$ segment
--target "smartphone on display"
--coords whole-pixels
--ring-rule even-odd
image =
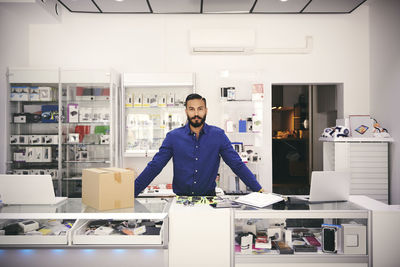
[[[337,233],[337,229],[333,227],[324,227],[322,230],[323,237],[322,242],[322,248],[323,252],[337,253],[336,239]]]

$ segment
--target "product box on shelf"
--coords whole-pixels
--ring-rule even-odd
[[[45,136],[44,137],[44,144],[58,144],[58,135],[47,135]]]
[[[45,142],[45,136],[39,135],[31,135],[29,138],[29,144],[36,145],[44,144]]]
[[[11,135],[10,138],[10,144],[19,144],[19,135]]]
[[[152,94],[143,94],[143,107],[150,107],[150,100],[152,96]]]
[[[14,152],[14,156],[13,154],[14,160],[16,162],[25,162],[27,161],[27,157],[26,150],[25,148],[21,149],[20,149]]]
[[[53,89],[50,87],[38,87],[40,95],[40,101],[53,101]]]
[[[128,94],[128,92],[125,96],[125,107],[133,107],[133,96],[132,94]]]
[[[92,122],[92,108],[82,107],[81,107],[79,111],[79,122]]]
[[[16,123],[27,123],[27,119],[28,115],[27,113],[17,113],[13,114],[13,122]]]
[[[29,97],[29,101],[38,101],[42,100],[40,98],[40,91],[38,87],[30,87]]]
[[[98,210],[106,210],[134,207],[134,177],[135,175],[133,170],[118,168],[91,168],[89,169],[84,169],[82,173],[82,202],[85,204]]]
[[[29,101],[29,87],[24,87],[26,86],[22,87],[21,86],[20,93],[18,95],[18,101]]]
[[[142,107],[143,105],[143,95],[138,93],[136,94],[134,94],[134,107]]]
[[[174,101],[175,103],[174,93],[169,93],[167,99],[167,106],[170,106],[168,107],[174,106]]]
[[[255,101],[259,100],[263,100],[264,96],[264,89],[263,84],[253,84],[252,95],[252,100]]]
[[[67,111],[68,116],[67,118],[68,122],[79,122],[79,106],[80,105],[71,103],[72,104],[68,104]]]
[[[58,110],[58,105],[42,105],[41,108],[42,112],[41,121],[44,123],[54,123],[58,122],[59,111]]]
[[[166,107],[167,103],[167,96],[165,94],[161,94],[157,96],[157,99],[158,107]]]
[[[19,91],[18,93],[19,87],[12,86],[11,88],[10,97],[10,101],[19,101]]]
[[[100,135],[100,144],[110,144],[110,135]]]

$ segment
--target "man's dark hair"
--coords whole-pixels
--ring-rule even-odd
[[[195,93],[191,94],[189,94],[186,98],[185,103],[185,107],[187,107],[187,103],[189,100],[198,99],[203,100],[205,104],[206,107],[206,99],[200,95]]]

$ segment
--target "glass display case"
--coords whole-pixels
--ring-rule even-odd
[[[7,130],[8,134],[7,167],[7,173],[19,175],[41,175],[46,174],[52,176],[54,183],[54,188],[57,195],[61,195],[61,184],[59,178],[59,129],[59,69],[39,69],[15,68],[7,70],[8,84],[8,117],[9,121]]]
[[[47,245],[51,246],[60,245],[64,247],[86,245],[99,246],[97,245],[107,246],[122,245],[165,248],[168,244],[168,212],[170,204],[170,199],[144,198],[135,199],[134,207],[130,208],[99,211],[84,204],[77,198],[71,198],[58,205],[49,206],[43,205],[6,205],[0,208],[0,231],[4,231],[4,235],[0,235],[0,247],[16,245],[20,246],[31,247]]]
[[[369,266],[371,251],[371,215],[369,210],[362,208],[353,202],[338,202],[314,204],[308,204],[303,201],[298,201],[292,197],[287,203],[280,202],[262,209],[257,209],[245,206],[241,209],[234,209],[234,248],[234,261],[237,266],[254,266],[261,263],[273,265],[279,262],[288,266],[295,266],[300,263],[319,265],[323,263],[339,263],[348,266]]]
[[[53,176],[56,196],[81,197],[81,173],[83,168],[102,167],[108,167],[117,164],[115,154],[118,147],[115,143],[116,129],[114,125],[116,118],[115,106],[118,80],[117,75],[111,70],[90,70],[59,68],[53,69],[24,68],[13,68],[8,70],[9,90],[8,112],[9,116],[8,135],[9,139],[8,162],[7,173],[19,175],[40,175],[47,174]]]
[[[165,73],[151,74],[145,74],[125,73],[122,79],[123,93],[121,111],[123,120],[122,136],[123,157],[151,157],[157,152],[163,141],[167,132],[184,125],[186,121],[186,117],[184,111],[184,103],[187,95],[194,92],[194,75],[191,73],[177,73],[169,74]]]
[[[86,168],[109,167],[114,165],[115,138],[114,127],[115,120],[114,109],[115,94],[117,83],[117,78],[115,74],[109,70],[83,70],[61,69],[61,104],[63,113],[61,138],[62,142],[62,169],[63,195],[70,197],[81,197],[81,188],[82,170]]]

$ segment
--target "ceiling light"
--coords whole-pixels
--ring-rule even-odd
[[[287,2],[289,0],[279,0],[282,2]]]
[[[114,0],[117,2],[122,2],[126,0],[124,0]]]

